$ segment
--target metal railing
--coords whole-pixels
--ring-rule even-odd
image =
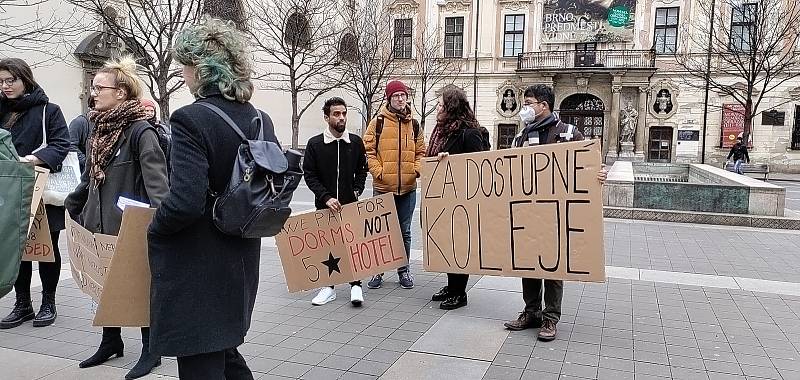
[[[552,69],[585,68],[595,69],[640,68],[654,68],[656,55],[654,50],[565,50],[559,51],[526,52],[518,55],[517,71]]]

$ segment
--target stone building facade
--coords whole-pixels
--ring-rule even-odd
[[[471,97],[477,92],[476,109],[478,120],[490,130],[495,147],[507,147],[520,128],[517,115],[525,87],[539,82],[553,86],[556,94],[554,109],[564,121],[574,124],[588,137],[602,139],[604,160],[610,164],[618,159],[654,162],[703,162],[701,144],[705,143],[705,162],[716,165],[723,163],[729,150],[727,141],[735,139],[737,117],[725,115],[727,126],[723,132],[723,108],[734,108],[735,101],[712,91],[710,95],[707,125],[703,134],[704,92],[702,83],[693,82],[677,63],[674,53],[679,44],[693,29],[690,20],[698,14],[696,0],[428,0],[394,0],[405,8],[404,16],[425,27],[413,29],[413,33],[440,33],[445,43],[444,55],[464,60],[457,83],[469,83],[476,78],[477,91],[469,84],[463,87]],[[758,163],[769,163],[773,171],[794,172],[800,169],[800,123],[800,80],[786,82],[765,98],[760,110],[775,112],[783,120],[763,122],[759,115],[753,121],[751,159]],[[406,77],[413,87],[416,78]]]

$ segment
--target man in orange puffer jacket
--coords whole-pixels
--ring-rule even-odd
[[[413,119],[408,101],[408,89],[401,81],[390,81],[386,87],[387,104],[382,106],[376,117],[371,121],[363,137],[369,170],[373,177],[374,195],[393,192],[407,256],[410,257],[411,235],[411,224],[416,202],[416,182],[421,170],[421,160],[425,154],[424,132],[420,131],[418,122]],[[407,265],[398,269],[398,275],[401,288],[412,289],[414,284]],[[367,286],[372,289],[380,288],[383,282],[382,273],[373,277]]]

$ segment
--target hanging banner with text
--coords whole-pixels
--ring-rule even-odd
[[[335,213],[329,210],[319,210],[294,215],[287,220],[282,231],[275,238],[282,264],[289,292],[294,292],[347,283],[398,268],[408,264],[393,195],[385,194],[376,197],[355,202],[343,206],[341,213]]]
[[[720,146],[723,148],[730,148],[734,146],[737,138],[742,137],[744,130],[745,108],[743,105],[736,103],[730,104],[723,104],[721,126],[721,139]],[[752,148],[752,130],[748,140],[748,147]]]
[[[424,249],[424,267],[426,271],[596,282],[605,281],[603,239],[603,214],[600,185],[596,175],[601,168],[600,141],[584,141],[450,156],[440,161],[432,157],[423,161],[421,218]]]

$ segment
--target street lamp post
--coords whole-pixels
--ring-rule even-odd
[[[707,64],[705,76],[705,95],[704,108],[702,132],[701,159],[701,163],[705,164],[706,148],[706,136],[708,119],[709,99],[711,64],[712,45],[713,45],[715,0],[711,0],[709,43],[707,49]]]

